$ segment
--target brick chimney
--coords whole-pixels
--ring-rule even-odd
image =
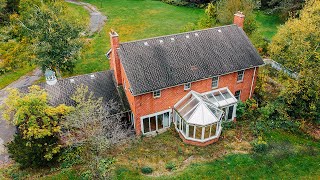
[[[117,85],[122,85],[122,80],[121,69],[120,60],[118,55],[119,43],[119,39],[118,35],[115,31],[111,29],[109,33],[110,37],[111,49],[110,60],[110,67],[113,71],[114,69],[114,73]]]
[[[245,15],[241,12],[239,11],[235,14],[234,15],[234,24],[235,24],[239,27],[243,28],[244,24]]]

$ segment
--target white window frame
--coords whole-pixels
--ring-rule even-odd
[[[153,91],[153,97],[156,98],[160,98],[161,96],[161,90],[155,90],[157,91]]]
[[[124,78],[123,83],[124,89],[127,90],[126,86],[126,82]]]
[[[213,89],[218,88],[219,84],[219,78],[221,77],[218,76],[214,76],[216,77],[212,77],[212,81],[211,88]],[[214,83],[212,82],[216,82],[216,86],[213,86]],[[213,80],[213,78],[217,78],[217,80]]]
[[[144,116],[140,117],[141,130],[142,134],[146,135],[151,134],[157,133],[155,132],[157,131],[162,131],[160,132],[167,130],[169,127],[170,129],[171,123],[171,114],[172,110],[171,109],[167,109],[169,110],[162,111],[152,114],[151,114]],[[163,118],[165,113],[169,113],[169,117],[168,117],[169,122],[168,127],[163,126],[163,128],[159,129],[158,128],[158,115],[162,115],[161,114],[163,115]],[[155,117],[156,121],[156,129],[155,131],[151,131],[150,118],[151,117]],[[147,118],[148,118],[149,122],[149,129],[150,131],[145,133],[144,130],[144,129],[143,119]]]
[[[237,92],[236,90],[234,95],[235,97],[238,101],[241,100],[241,92],[242,94],[241,90],[237,90]],[[236,93],[239,92],[239,95],[237,99]]]
[[[245,71],[243,70],[239,71],[237,73],[237,82],[243,82]],[[241,78],[239,81],[239,76],[241,76]]]
[[[190,90],[191,88],[191,83],[185,83],[184,86],[184,90]]]

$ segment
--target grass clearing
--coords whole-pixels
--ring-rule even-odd
[[[109,63],[105,55],[110,47],[109,33],[110,29],[114,29],[119,35],[120,41],[123,42],[152,37],[177,33],[181,32],[181,30],[188,22],[195,22],[205,13],[203,9],[183,7],[179,7],[166,4],[159,1],[149,0],[86,0],[84,1],[94,5],[105,15],[108,17],[106,24],[100,33],[96,34],[90,39],[88,39],[88,43],[82,52],[81,58],[77,64],[72,74],[65,74],[67,76],[90,73],[92,72],[101,71],[109,69]]]
[[[270,40],[271,40],[273,36],[277,33],[278,27],[279,26],[283,23],[279,16],[278,16],[275,14],[267,14],[266,12],[262,11],[255,11],[256,19],[258,23],[258,29],[262,36],[267,39]]]

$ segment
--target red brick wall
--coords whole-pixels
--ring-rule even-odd
[[[111,46],[112,50],[110,56],[111,61],[110,66],[114,71],[116,81],[117,85],[122,85],[121,69],[120,67],[121,65],[119,56],[117,50],[118,47],[119,49],[119,41],[118,34],[112,31],[110,33],[110,38]]]
[[[141,134],[141,126],[140,117],[162,111],[170,109],[182,98],[187,94],[190,90],[185,91],[183,85],[181,85],[161,90],[161,98],[153,98],[153,92],[141,95],[135,96],[132,95],[129,90],[129,84],[126,75],[122,66],[121,65],[122,82],[126,81],[125,82],[126,90],[125,90],[131,109],[134,114],[136,131],[137,136]],[[254,68],[245,70],[244,74],[244,78],[242,82],[237,82],[237,72],[224,75],[219,77],[219,81],[218,88],[228,87],[230,91],[234,94],[236,90],[241,90],[241,100],[244,101],[249,98],[252,81],[252,79],[254,72]],[[191,82],[191,90],[201,93],[211,91],[211,87],[212,79],[205,79],[195,82]],[[257,70],[256,73],[257,76]]]

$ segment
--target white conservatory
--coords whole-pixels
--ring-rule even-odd
[[[222,88],[220,89],[201,94],[194,91],[190,91],[187,95],[174,105],[173,115],[174,119],[175,128],[179,133],[181,137],[189,142],[194,142],[203,143],[210,142],[212,143],[219,138],[222,128],[222,121],[232,121],[235,117],[237,100],[227,88]]]

